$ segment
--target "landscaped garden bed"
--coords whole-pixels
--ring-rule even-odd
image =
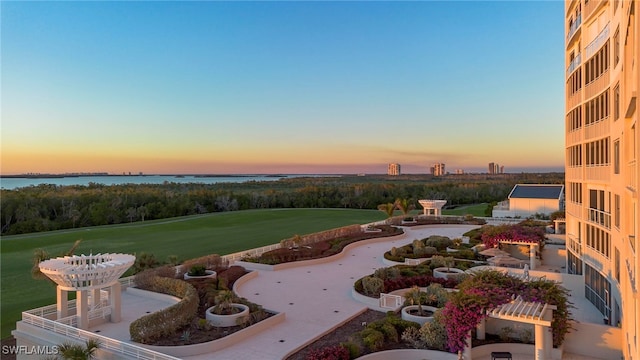
[[[312,239],[298,236],[281,241],[281,248],[267,252],[257,257],[248,257],[243,259],[243,261],[257,263],[272,265],[298,261],[317,259],[331,256],[339,253],[348,245],[352,243],[364,240],[393,236],[403,234],[402,230],[396,227],[387,225],[379,225],[372,227],[380,231],[364,231],[358,226],[354,231],[332,238],[316,241]]]
[[[230,290],[238,279],[248,273],[242,266],[227,266],[217,254],[187,261],[176,271],[175,267],[167,266],[147,270],[136,275],[135,281],[136,287],[146,290],[165,293],[181,298],[180,302],[161,311],[147,315],[133,322],[130,327],[131,340],[150,345],[163,346],[176,346],[197,344],[212,341],[227,336],[274,315],[258,305],[238,296]],[[236,304],[248,310],[248,314],[243,314],[242,321],[234,320],[234,324],[227,324],[223,326],[207,319],[207,311],[232,315]],[[217,273],[216,278],[194,278],[182,280],[184,269],[203,268]],[[216,307],[221,311],[215,311]]]
[[[553,314],[552,326],[553,342],[554,347],[559,347],[570,330],[572,321],[570,312],[571,304],[568,300],[567,291],[555,282],[546,280],[527,282],[496,271],[486,270],[466,278],[458,285],[459,291],[450,294],[443,309],[435,311],[432,321],[420,326],[414,323],[401,321],[398,314],[391,312],[386,314],[369,310],[327,335],[289,357],[288,360],[335,359],[352,359],[372,352],[396,349],[425,349],[446,351],[454,353],[465,348],[467,336],[473,333],[479,321],[486,316],[485,312],[511,300],[511,296],[517,293],[528,301],[551,304],[557,307]],[[487,333],[484,340],[472,339],[472,347],[495,343],[517,343],[530,344],[533,340],[531,332],[526,330],[515,331],[515,327],[503,327],[495,334]],[[403,330],[397,329],[401,323]]]
[[[478,260],[482,260],[473,250],[474,246],[480,243],[479,239],[471,241],[467,244],[463,243],[461,239],[451,239],[445,236],[433,235],[427,238],[414,240],[412,243],[399,247],[394,247],[384,253],[384,258],[390,261],[403,263],[407,259],[426,259],[436,255],[446,256],[444,257],[453,256],[459,259]]]

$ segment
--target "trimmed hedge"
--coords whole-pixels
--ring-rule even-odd
[[[199,297],[195,288],[186,281],[156,276],[145,286],[145,290],[162,293],[181,298],[181,301],[169,307],[157,312],[142,317],[132,322],[129,329],[131,340],[138,343],[147,344],[159,338],[172,334],[180,328],[190,323],[196,316],[199,304]]]
[[[346,236],[353,234],[361,233],[362,231],[361,225],[357,224],[342,227],[319,232],[302,236],[297,235],[291,238],[285,239],[281,241],[281,246],[286,247],[290,247],[299,244],[297,245],[311,244],[327,240],[334,239]]]

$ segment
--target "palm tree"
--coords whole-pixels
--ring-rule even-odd
[[[233,313],[233,308],[231,304],[238,299],[237,298],[234,292],[230,290],[220,290],[215,298],[216,307],[215,309],[215,313],[221,315],[229,315]]]
[[[414,285],[409,291],[404,294],[405,298],[411,302],[411,305],[418,305],[418,312],[419,316],[423,316],[422,304],[425,304],[429,300],[426,293],[421,291],[418,286]]]
[[[386,213],[389,218],[392,217],[396,207],[397,206],[393,203],[385,203],[387,204],[382,204],[378,205],[378,209]]]
[[[415,209],[415,204],[412,203],[410,199],[402,199],[398,198],[395,202],[395,206],[404,214],[402,215],[407,215],[411,210]]]
[[[63,359],[68,360],[86,360],[93,359],[97,350],[100,346],[100,342],[95,339],[90,339],[86,341],[85,346],[68,342],[66,342],[58,346],[59,353]]]
[[[33,265],[31,270],[31,274],[34,279],[48,279],[40,270],[39,265],[41,262],[51,258],[50,254],[45,250],[40,248],[35,249],[33,254],[32,261]],[[61,256],[72,256],[82,240],[76,240],[70,249],[65,253]]]

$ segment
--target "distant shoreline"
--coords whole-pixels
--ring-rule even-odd
[[[149,177],[154,176],[179,177],[193,177],[197,178],[210,177],[254,177],[258,176],[263,177],[276,177],[283,178],[291,175],[279,174],[118,174],[96,173],[92,173],[90,174],[31,174],[9,175],[0,175],[0,179],[5,178],[30,179],[46,179],[69,178],[90,177],[94,177],[98,176],[103,177]],[[294,174],[297,176],[312,175],[317,177],[317,174]],[[338,174],[327,174],[327,176],[335,176]]]

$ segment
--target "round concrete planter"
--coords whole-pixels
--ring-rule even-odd
[[[415,322],[421,325],[421,326],[428,322],[431,322],[433,319],[433,315],[438,308],[430,306],[422,306],[422,311],[426,314],[430,313],[431,315],[427,316],[423,316],[417,315],[418,311],[418,305],[410,305],[402,308],[401,312],[401,316],[403,320]]]
[[[214,326],[219,327],[230,327],[240,325],[248,320],[249,312],[249,307],[243,304],[233,303],[230,305],[235,308],[240,310],[240,312],[234,314],[228,315],[218,315],[213,312],[215,306],[211,307],[206,310],[206,320]]]
[[[210,270],[206,270],[206,275],[198,276],[191,276],[186,273],[183,276],[184,280],[195,279],[214,279],[218,276],[217,275],[216,271]]]
[[[440,268],[435,268],[433,271],[433,276],[437,278],[441,278],[448,279],[453,278],[461,274],[465,274],[463,270],[451,267],[452,268],[442,267],[438,267]]]

